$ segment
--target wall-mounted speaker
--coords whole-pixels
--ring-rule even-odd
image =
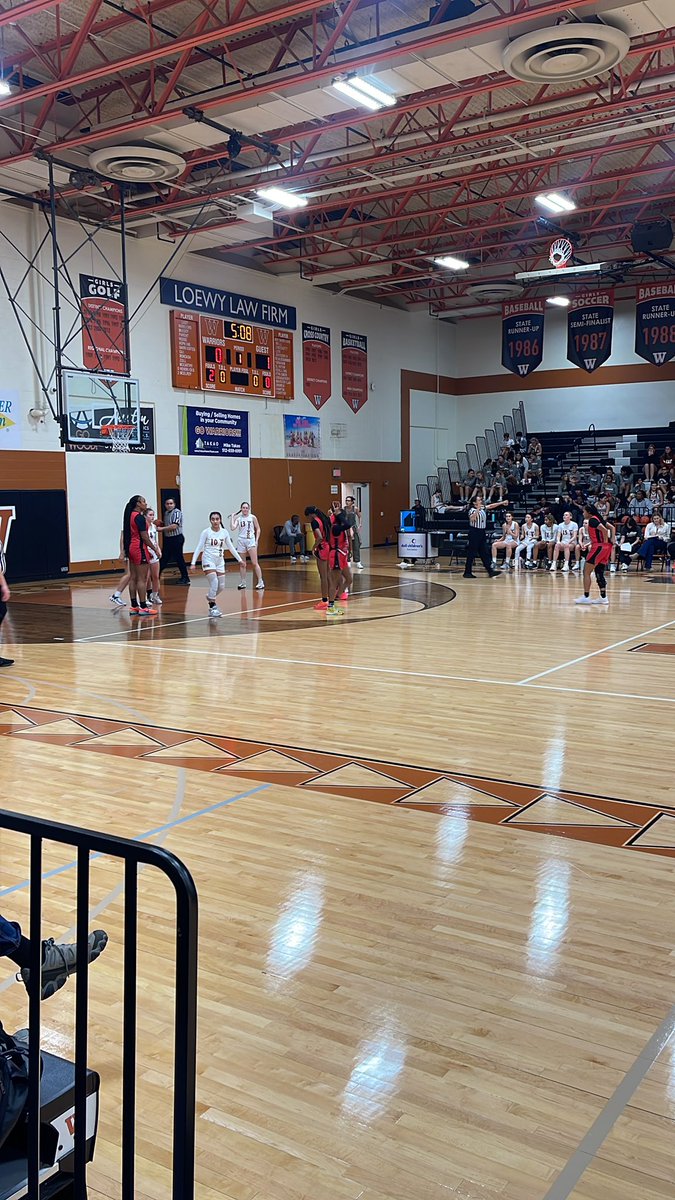
[[[635,253],[660,253],[669,249],[673,239],[673,228],[670,220],[665,217],[655,217],[648,220],[636,223],[631,230],[631,244]]]

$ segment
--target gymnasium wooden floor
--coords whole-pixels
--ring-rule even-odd
[[[166,587],[162,617],[143,625],[108,606],[111,578],[15,588],[3,635],[17,666],[0,674],[0,777],[4,806],[161,843],[185,859],[195,876],[201,901],[197,1193],[201,1200],[670,1200],[675,1192],[674,718],[675,575],[612,576],[609,609],[575,607],[577,578],[534,573],[465,582],[458,573],[399,572],[392,552],[377,551],[357,580],[345,619],[330,624],[314,610],[314,567],[265,562],[267,591],[238,593],[230,572],[222,621],[206,620],[204,583]],[[168,885],[147,871],[141,881],[139,1200],[163,1200],[169,1194],[170,1026],[173,909]],[[119,1144],[122,917],[119,868],[103,858],[92,863],[92,919],[110,931],[110,947],[92,972],[92,1065],[103,1075],[102,1118],[91,1196],[119,1196]],[[16,838],[1,835],[0,910],[27,921],[26,854]],[[74,925],[74,873],[64,869],[45,880],[45,923],[60,937]],[[42,1008],[45,1048],[69,1053],[74,988],[67,988]],[[8,971],[0,980],[2,1021],[9,1030],[26,1022],[26,995]],[[50,846],[45,869],[64,867],[72,855]]]

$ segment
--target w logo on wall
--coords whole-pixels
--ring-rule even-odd
[[[6,554],[12,524],[16,516],[15,506],[0,507],[0,542]]]

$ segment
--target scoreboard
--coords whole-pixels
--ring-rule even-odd
[[[294,399],[293,336],[291,332],[174,309],[170,314],[172,377],[173,386],[181,389],[218,392],[284,400]]]

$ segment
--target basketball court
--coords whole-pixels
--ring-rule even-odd
[[[157,842],[183,858],[194,873],[201,900],[197,1195],[210,1198],[359,1197],[370,1200],[445,1196],[593,1200],[671,1196],[674,1047],[671,884],[675,837],[675,791],[667,755],[658,754],[671,723],[675,601],[671,576],[613,578],[608,610],[575,608],[576,579],[527,574],[466,582],[455,572],[398,572],[392,552],[373,551],[339,623],[315,613],[315,566],[266,563],[266,592],[237,592],[235,568],[228,573],[222,621],[204,618],[204,583],[166,588],[161,617],[141,625],[107,605],[112,577],[15,588],[8,637],[16,637],[17,669],[3,674],[0,775],[7,807]],[[165,1040],[172,930],[169,891],[147,873],[142,879],[138,1110],[149,1123],[139,1142],[139,1197],[161,1196],[167,1183],[166,1148],[148,1132],[168,1110],[171,1056]],[[119,869],[101,860],[92,863],[92,914],[111,934],[110,948],[92,973],[92,1048],[105,1085],[91,1195],[109,1196],[116,1186],[122,922]],[[55,847],[48,856],[44,922],[62,931],[72,923],[72,863]],[[3,836],[3,910],[27,918],[26,863],[8,834]],[[58,1050],[69,1026],[72,993],[50,1002],[45,1048]],[[4,979],[3,1022],[21,1021],[24,990]],[[658,787],[644,787],[647,771],[658,772]]]

